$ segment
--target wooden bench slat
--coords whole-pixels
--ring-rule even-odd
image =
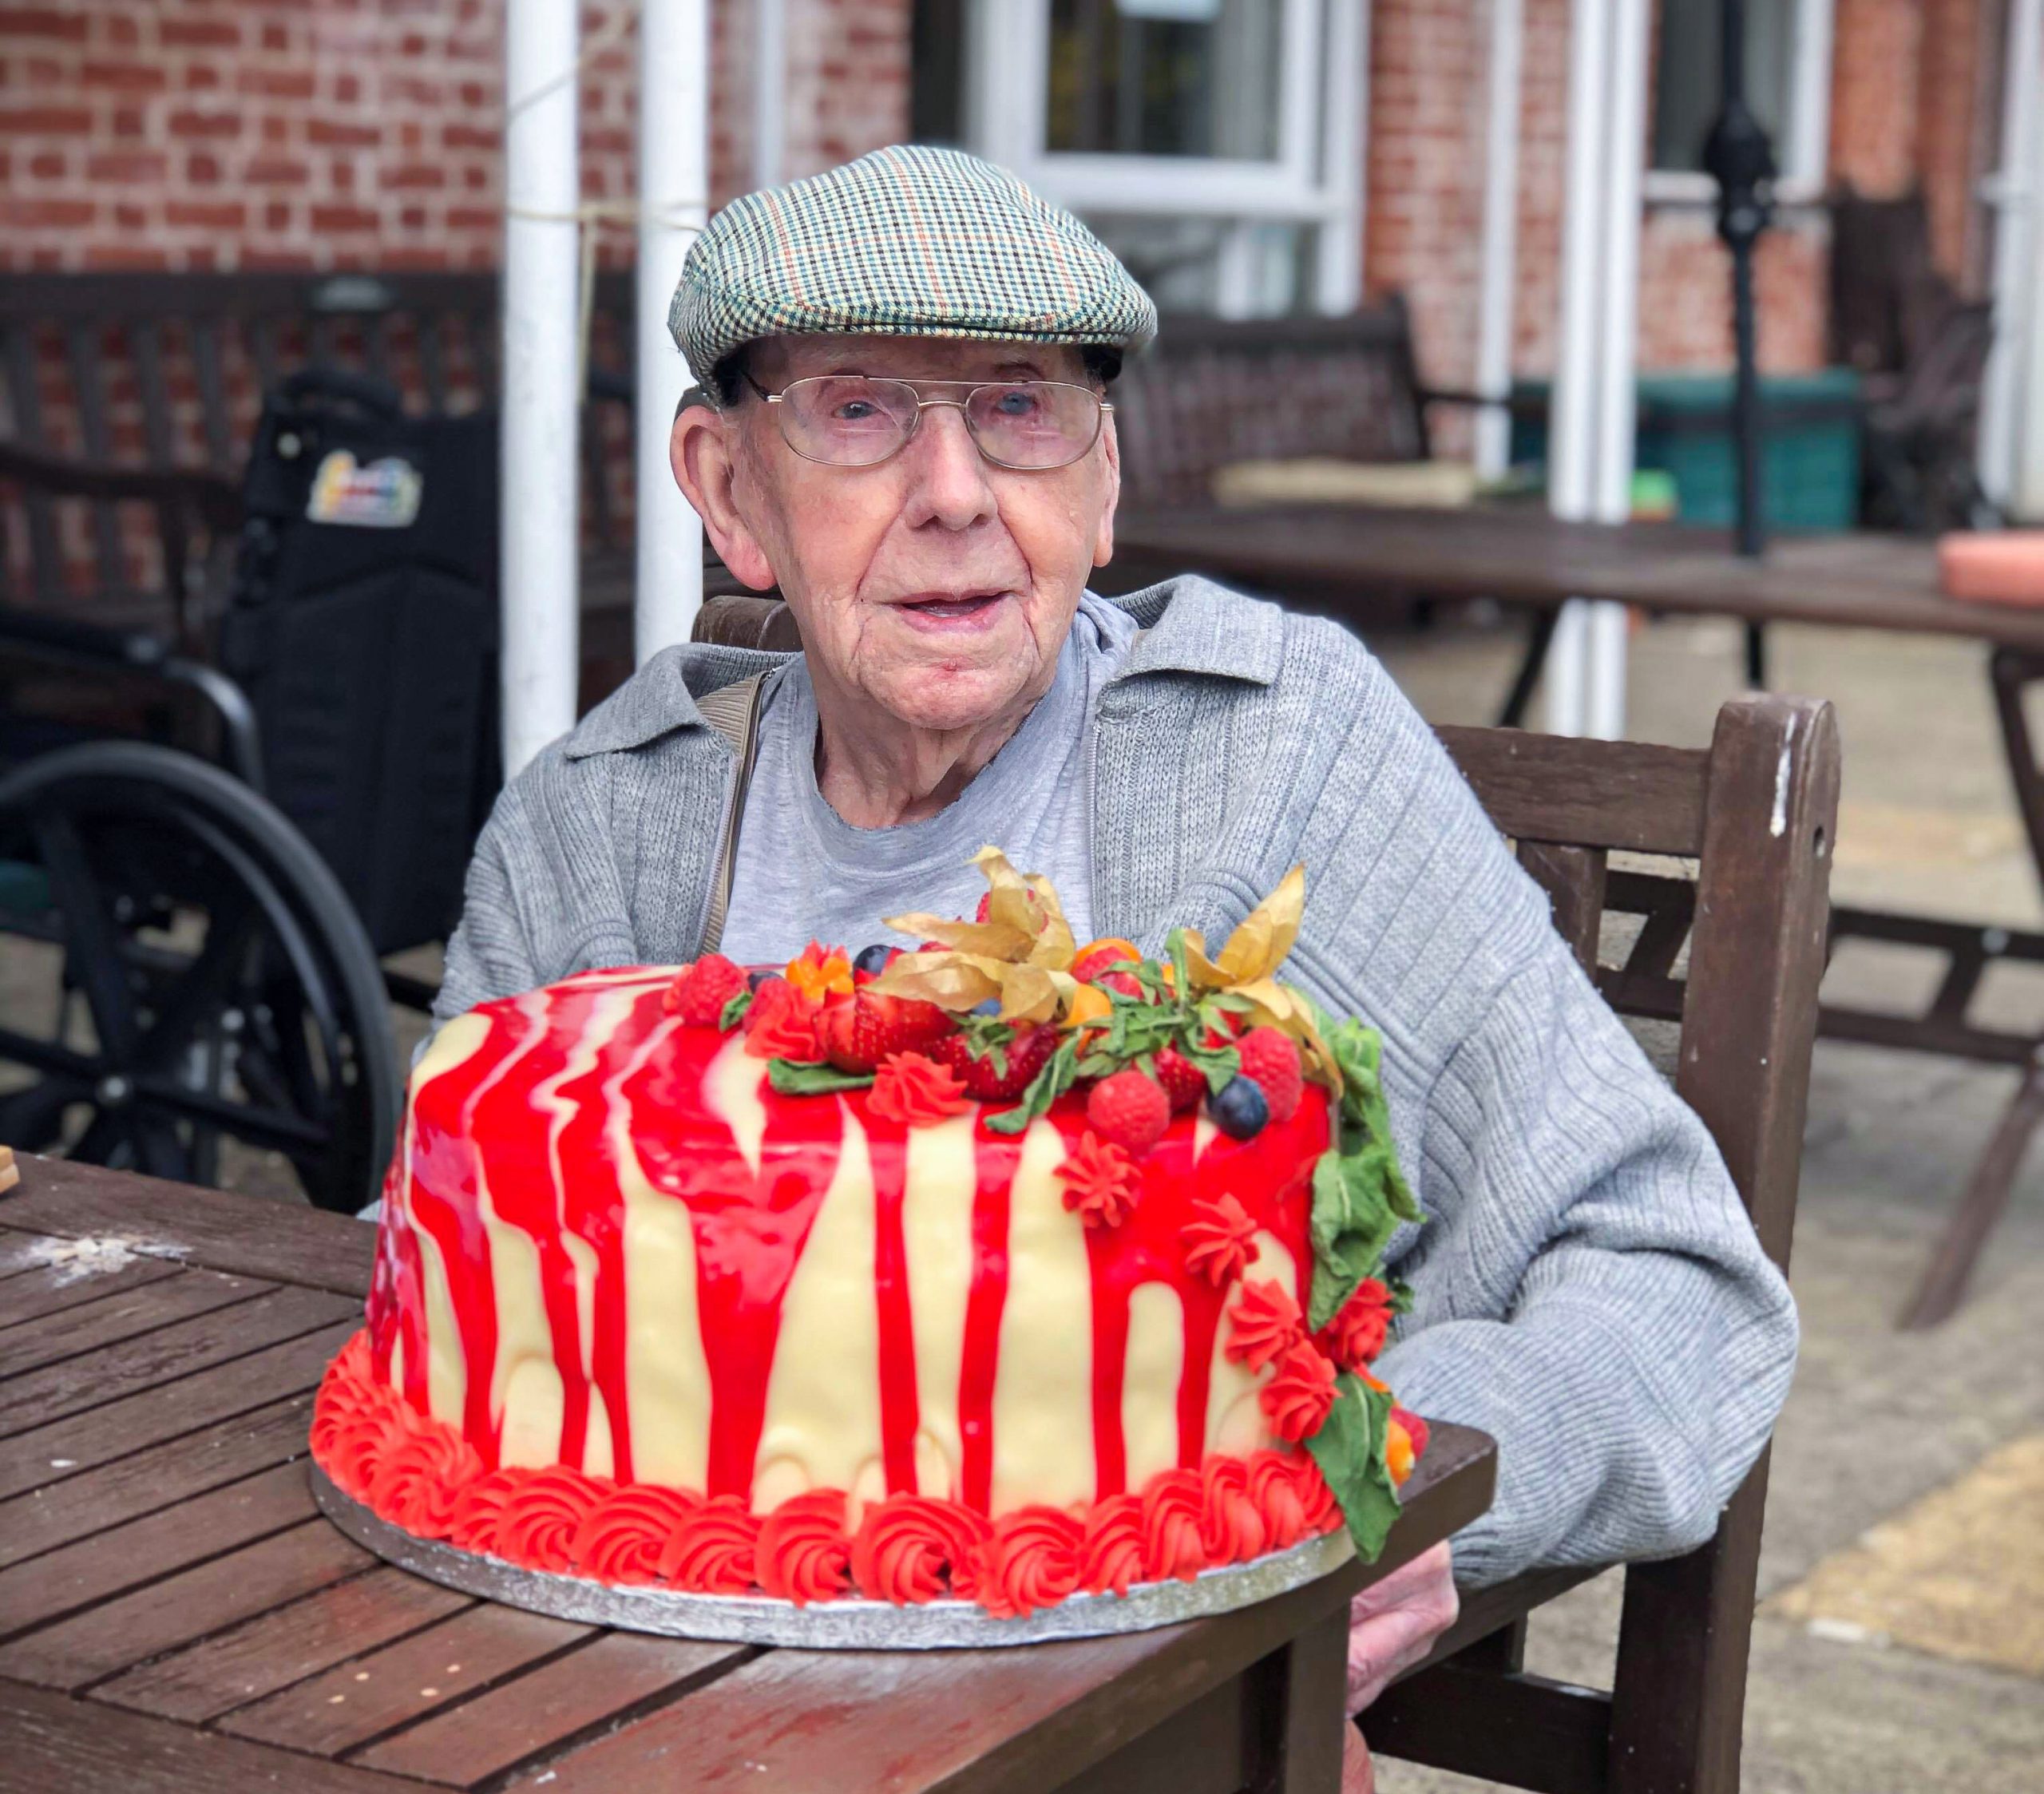
[[[172,1274],[137,1277],[94,1301],[70,1305],[30,1325],[18,1324],[0,1330],[0,1379],[110,1345],[176,1322],[252,1300],[276,1289],[275,1284],[202,1271],[182,1272],[159,1261],[143,1260],[120,1273],[109,1273],[108,1281],[145,1269]],[[10,1311],[10,1301],[0,1298],[0,1314]]]
[[[334,1324],[355,1312],[349,1300],[323,1291],[287,1287],[114,1345],[12,1377],[0,1385],[0,1438],[109,1404]]]
[[[375,1229],[350,1216],[295,1210],[289,1227],[275,1227],[275,1200],[193,1187],[64,1161],[24,1154],[20,1157],[21,1184],[0,1206],[0,1229],[14,1228],[67,1238],[108,1236],[210,1269],[263,1277],[361,1297],[366,1295],[374,1250]]]
[[[470,1606],[472,1598],[387,1566],[342,1582],[211,1638],[125,1673],[93,1690],[93,1698],[195,1724],[202,1723],[432,1625]]]
[[[1436,732],[1500,830],[1516,840],[1559,842],[1573,846],[1693,857],[1701,847],[1709,755],[1701,750],[1628,743],[1626,767],[1621,775],[1610,771],[1606,743],[1483,729],[1443,726]]]
[[[38,384],[36,346],[33,326],[12,323],[0,331],[0,354],[4,359],[16,438],[31,449],[47,446]],[[48,494],[31,488],[23,493],[29,537],[30,588],[38,602],[48,604],[61,600],[65,590],[62,553],[57,533],[54,508]]]
[[[482,1602],[438,1624],[229,1714],[218,1722],[221,1730],[324,1756],[338,1756],[525,1671],[594,1635],[593,1629]]]
[[[320,1517],[0,1645],[0,1675],[72,1690],[263,1613],[374,1566],[377,1560]]]
[[[15,1267],[22,1274],[0,1276],[0,1329],[10,1329],[179,1274],[181,1267],[172,1260],[141,1257],[115,1271],[89,1271],[73,1263],[43,1261],[42,1253],[62,1242],[46,1239],[22,1242]]]
[[[186,319],[196,380],[199,393],[201,430],[208,463],[216,472],[228,473],[233,465],[238,433],[232,424],[227,398],[222,349],[222,326],[219,319],[196,314]]]
[[[59,1694],[0,1681],[0,1734],[6,1741],[0,1756],[0,1794],[53,1794],[53,1791],[117,1789],[125,1794],[418,1794],[418,1784],[254,1743],[204,1733],[162,1720],[73,1700]]]
[[[316,1513],[303,1466],[284,1464],[0,1571],[0,1636],[26,1630],[307,1520]]]
[[[0,1497],[59,1485],[67,1478],[227,1418],[267,1407],[279,1398],[314,1389],[329,1361],[357,1329],[353,1321],[293,1339],[161,1388],[131,1396],[0,1442]]]
[[[353,1760],[366,1766],[466,1788],[537,1756],[552,1757],[595,1728],[674,1701],[726,1669],[757,1653],[747,1647],[610,1633],[600,1636],[471,1700],[452,1707],[373,1745]]]
[[[25,1494],[0,1503],[0,1567],[16,1563],[164,1509],[304,1455],[311,1409],[309,1391],[145,1450],[65,1481],[60,1495]]]

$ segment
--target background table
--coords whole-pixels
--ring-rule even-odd
[[[351,1218],[31,1158],[0,1206],[0,1789],[394,1793],[434,1787],[585,1790],[1004,1791],[1333,1790],[1338,1783],[1345,1620],[1349,1595],[1473,1519],[1490,1502],[1495,1447],[1483,1434],[1438,1425],[1387,1554],[1241,1613],[1145,1634],[995,1652],[814,1653],[662,1639],[577,1626],[477,1601],[379,1563],[316,1514],[304,1459],[311,1398],[325,1363],[359,1324],[373,1230]],[[48,1259],[65,1239],[122,1238],[138,1253],[121,1268],[85,1273]]]

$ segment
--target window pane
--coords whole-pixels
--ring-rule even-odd
[[[1702,145],[1721,105],[1720,20],[1723,0],[1662,0],[1654,94],[1651,166],[1660,170],[1701,170]],[[1780,151],[1787,118],[1796,0],[1746,0],[1745,69],[1748,104]]]
[[[1274,160],[1278,156],[1277,109],[1283,7],[1274,0],[1052,0],[1046,145],[1050,151]]]

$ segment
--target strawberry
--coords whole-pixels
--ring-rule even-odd
[[[1111,966],[1123,962],[1139,960],[1140,955],[1129,942],[1111,937],[1091,944],[1073,961],[1070,974],[1080,984],[1091,984]]]
[[[971,1041],[962,1033],[949,1034],[927,1049],[932,1057],[950,1068],[962,1079],[968,1094],[986,1103],[1011,1101],[1020,1097],[1058,1047],[1059,1036],[1056,1028],[1047,1024],[1019,1029],[1005,1050],[1006,1071],[999,1071],[991,1055],[976,1055]]]
[[[989,920],[992,892],[988,891],[980,897],[976,910],[974,919],[976,923],[984,925]]]
[[[1133,1067],[1113,1073],[1095,1085],[1087,1099],[1087,1115],[1089,1125],[1103,1140],[1135,1154],[1147,1151],[1161,1139],[1171,1123],[1171,1103],[1161,1083]]]
[[[1132,997],[1143,998],[1146,994],[1141,984],[1131,973],[1116,970],[1099,974],[1093,981],[1100,988]]]
[[[663,1007],[669,1013],[678,1015],[687,1026],[715,1027],[720,1024],[723,1011],[731,999],[749,987],[746,972],[730,960],[713,952],[682,968],[664,995]]]
[[[883,1060],[896,1052],[922,1051],[953,1029],[953,1020],[939,1006],[917,1000],[878,995],[862,988],[850,995],[837,995],[822,1006],[814,1019],[818,1042],[826,1059],[840,1070],[854,1072],[875,1071]]]
[[[1193,1063],[1173,1047],[1167,1046],[1158,1051],[1155,1059],[1156,1078],[1164,1090],[1174,1113],[1194,1109],[1207,1092],[1207,1083],[1204,1074]]]
[[[1254,1079],[1264,1092],[1271,1121],[1282,1124],[1295,1114],[1303,1097],[1304,1086],[1301,1057],[1297,1043],[1280,1029],[1266,1024],[1251,1029],[1235,1043],[1241,1056],[1242,1074]]]

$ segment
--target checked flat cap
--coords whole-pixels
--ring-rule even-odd
[[[737,347],[766,336],[814,333],[925,335],[1138,348],[1156,333],[1154,303],[1115,256],[1073,216],[1043,200],[1007,170],[954,149],[905,145],[882,149],[824,174],[739,197],[718,213],[689,251],[669,313],[669,329],[699,382]]]

